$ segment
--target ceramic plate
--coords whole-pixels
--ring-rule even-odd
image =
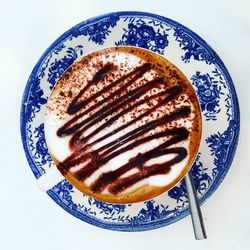
[[[192,171],[200,202],[203,203],[219,186],[229,169],[235,153],[239,132],[239,108],[236,93],[230,76],[223,63],[216,53],[197,35],[182,25],[170,19],[153,14],[137,12],[118,12],[104,15],[84,21],[66,32],[55,41],[44,53],[33,70],[26,86],[23,97],[21,115],[21,131],[23,144],[29,164],[37,180],[48,171],[54,164],[48,152],[44,135],[44,116],[47,100],[51,90],[59,78],[68,67],[83,56],[93,51],[106,47],[125,45],[138,46],[159,53],[180,68],[193,85],[199,98],[203,119],[203,133],[200,150]],[[111,230],[130,231],[140,231],[153,229],[168,225],[179,220],[189,214],[188,201],[185,186],[183,181],[164,194],[150,201],[129,205],[115,205],[98,201],[83,194],[72,186],[68,181],[64,179],[46,192],[57,204],[76,217],[91,224]]]

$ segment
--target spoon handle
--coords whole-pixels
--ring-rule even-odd
[[[192,221],[195,237],[196,240],[202,240],[207,238],[203,219],[200,207],[195,189],[195,188],[191,171],[189,171],[187,175],[185,177],[185,183],[186,185],[189,202]]]

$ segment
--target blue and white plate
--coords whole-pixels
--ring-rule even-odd
[[[70,29],[57,39],[45,52],[39,60],[32,72],[25,89],[23,97],[21,115],[21,131],[23,144],[29,164],[37,180],[48,171],[54,164],[48,152],[44,135],[44,113],[48,97],[52,88],[65,70],[78,59],[91,52],[102,48],[117,45],[130,45],[149,49],[164,56],[182,70],[193,85],[199,98],[203,119],[203,135],[200,150],[196,161],[192,168],[195,184],[201,204],[214,193],[225,176],[229,169],[235,153],[239,134],[239,108],[236,93],[230,76],[223,63],[216,53],[200,37],[184,26],[170,19],[153,14],[138,12],[119,12],[96,17],[83,22]],[[76,217],[86,222],[106,229],[124,231],[140,231],[153,229],[168,225],[179,220],[189,214],[188,202],[185,186],[183,181],[164,194],[150,201],[129,205],[115,205],[98,201],[83,194],[72,186],[68,181],[65,179],[46,192],[57,204]]]

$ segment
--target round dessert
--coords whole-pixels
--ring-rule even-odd
[[[198,151],[201,135],[201,115],[198,101],[195,93],[190,83],[178,68],[161,56],[144,49],[132,47],[120,46],[100,50],[85,56],[67,69],[54,88],[48,100],[45,118],[45,134],[49,151],[57,167],[69,182],[82,192],[99,200],[114,203],[132,203],[147,200],[163,193],[182,179],[192,165]]]

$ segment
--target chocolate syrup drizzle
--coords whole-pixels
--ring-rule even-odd
[[[157,127],[188,116],[192,110],[187,106],[183,106],[169,114],[134,129],[127,133],[95,150],[91,150],[91,147],[135,123],[159,108],[161,106],[173,100],[182,93],[183,87],[179,84],[167,87],[165,90],[153,95],[138,100],[144,93],[158,86],[162,85],[167,86],[166,77],[158,77],[134,89],[123,95],[121,95],[129,86],[144,75],[148,71],[152,68],[152,64],[146,63],[121,77],[90,97],[80,101],[81,96],[94,84],[98,84],[108,74],[113,70],[117,70],[113,64],[107,64],[95,74],[93,78],[79,93],[68,106],[67,113],[73,117],[56,132],[59,137],[71,136],[69,144],[73,154],[57,165],[63,175],[66,175],[71,168],[87,161],[85,166],[76,172],[72,173],[79,181],[83,181],[89,177],[96,171],[115,157],[132,149],[152,140],[164,137],[169,137],[166,141],[157,147],[144,153],[139,153],[136,157],[129,159],[127,163],[116,170],[104,173],[91,184],[91,190],[95,193],[100,193],[106,188],[114,195],[118,194],[138,182],[153,175],[164,174],[170,171],[171,166],[183,160],[187,155],[187,150],[182,147],[168,147],[188,138],[190,132],[184,127],[170,129],[140,138],[144,135]],[[89,141],[92,137],[109,126],[123,115],[131,111],[137,107],[155,98],[161,98],[156,105],[152,107],[144,113],[109,133],[100,137],[90,143]],[[151,159],[169,154],[175,154],[174,158],[167,162],[145,166],[145,163]],[[100,96],[110,92],[108,99],[104,98],[83,111],[86,105]],[[85,131],[101,120],[106,121],[86,136],[83,136]],[[122,177],[122,175],[135,168],[139,171],[127,177]],[[101,108],[90,116],[84,119],[82,118],[100,106]],[[113,92],[109,90],[118,86],[120,87]]]

